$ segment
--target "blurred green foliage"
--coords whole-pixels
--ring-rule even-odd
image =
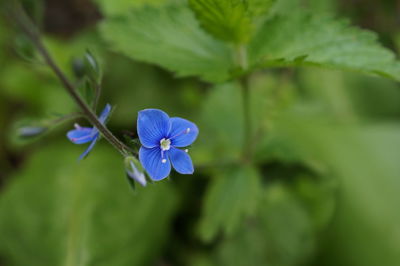
[[[177,196],[170,184],[166,183],[154,185],[137,195],[132,194],[126,181],[123,177],[124,173],[119,156],[108,149],[101,150],[85,163],[76,163],[77,148],[64,149],[65,144],[58,143],[42,149],[30,159],[25,168],[3,194],[0,209],[0,237],[8,241],[1,241],[1,249],[7,252],[12,258],[13,263],[19,265],[139,265],[149,263],[149,258],[159,252],[166,239],[171,218],[176,208]]]
[[[67,37],[63,33],[70,30],[59,28],[59,34],[44,34],[46,44],[64,71],[73,79],[72,63],[89,49],[99,59],[103,74],[103,93],[100,105],[109,103],[116,107],[107,125],[120,138],[124,133],[135,137],[136,112],[145,108],[160,108],[172,115],[188,118],[198,124],[201,134],[189,151],[195,164],[194,176],[172,174],[171,178],[132,192],[125,178],[123,159],[103,139],[85,161],[76,162],[83,147],[68,143],[64,133],[76,121],[67,121],[35,142],[23,143],[15,140],[15,126],[25,122],[60,116],[76,111],[75,105],[20,32],[4,21],[0,23],[0,238],[0,265],[256,265],[289,266],[301,265],[398,266],[400,259],[400,213],[398,209],[400,182],[400,116],[399,63],[387,46],[399,51],[399,28],[371,22],[371,26],[386,43],[380,45],[374,33],[349,24],[344,19],[360,22],[369,18],[371,13],[362,13],[356,1],[312,0],[191,1],[175,0],[108,1],[96,0],[92,8],[102,14],[102,19],[93,21]],[[246,74],[250,93],[252,137],[246,141],[241,85]],[[394,20],[395,1],[371,1],[371,12],[386,22]],[[26,1],[29,11],[35,11],[35,4],[43,3],[42,26],[47,22],[49,1]],[[247,44],[248,66],[238,63],[238,46]],[[85,1],[62,11],[72,14],[90,1]],[[243,146],[249,144],[252,158],[243,157]],[[238,22],[231,14],[239,14],[247,24]],[[224,5],[220,13],[209,11]]]

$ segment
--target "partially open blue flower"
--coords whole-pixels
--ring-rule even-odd
[[[156,109],[146,109],[139,112],[137,124],[138,135],[142,146],[139,151],[139,160],[149,175],[152,180],[160,180],[165,178],[170,174],[171,168],[171,164],[178,173],[185,174],[191,174],[195,171],[190,157],[187,153],[188,150],[181,150],[180,148],[191,145],[197,137],[199,131],[196,125],[188,120],[176,117],[171,118],[163,111]]]
[[[76,144],[84,144],[90,142],[91,142],[87,149],[83,152],[79,158],[80,160],[87,156],[88,154],[93,148],[100,136],[100,134],[97,128],[95,127],[91,128],[87,127],[82,127],[77,124],[75,124],[75,129],[71,130],[67,133],[67,136],[70,141]],[[101,113],[99,117],[99,121],[103,124],[104,124],[111,110],[111,105],[107,104]]]

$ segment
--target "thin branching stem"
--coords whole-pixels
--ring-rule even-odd
[[[52,70],[60,81],[66,90],[82,111],[88,121],[99,130],[103,137],[117,149],[124,157],[130,149],[110,132],[98,119],[96,115],[81,97],[66,75],[62,72],[46,48],[41,39],[38,31],[31,20],[27,15],[22,7],[19,3],[15,2],[15,6],[13,8],[13,18],[23,31],[30,39],[47,64]],[[100,92],[98,88],[97,94]],[[100,96],[96,96],[97,99]],[[95,100],[97,103],[98,99]]]

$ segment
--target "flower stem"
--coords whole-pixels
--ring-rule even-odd
[[[240,79],[243,106],[244,132],[244,136],[242,153],[243,159],[247,160],[251,160],[251,154],[250,150],[251,150],[252,128],[251,118],[250,103],[250,94],[248,77],[244,75],[244,77]]]
[[[110,143],[123,155],[127,155],[127,153],[130,149],[128,147],[112,134],[113,133],[101,123],[98,119],[96,115],[91,109],[85,102],[78,93],[75,88],[67,77],[61,70],[56,63],[42,42],[38,31],[33,24],[31,20],[27,15],[20,4],[17,3],[14,10],[15,12],[15,19],[17,23],[21,28],[24,32],[30,39],[47,64],[52,70],[58,78],[66,90],[80,108],[88,121],[95,127],[96,127],[105,139]]]

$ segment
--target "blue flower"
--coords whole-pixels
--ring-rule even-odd
[[[170,174],[171,168],[171,164],[178,173],[185,174],[191,174],[195,171],[190,157],[187,153],[188,150],[181,150],[180,148],[191,145],[197,137],[199,130],[195,124],[187,120],[181,118],[175,117],[170,118],[165,112],[155,109],[146,109],[139,112],[138,116],[137,127],[139,138],[142,145],[139,151],[139,160],[149,175],[151,179],[158,181],[165,178]]]
[[[83,152],[79,158],[80,160],[87,156],[88,154],[93,148],[100,136],[100,134],[97,128],[93,127],[94,128],[82,127],[77,124],[75,124],[75,129],[69,131],[67,134],[68,139],[72,142],[76,144],[84,144],[90,142],[91,142],[87,149]],[[107,104],[101,113],[99,117],[99,121],[103,124],[104,124],[111,110],[111,105]]]

